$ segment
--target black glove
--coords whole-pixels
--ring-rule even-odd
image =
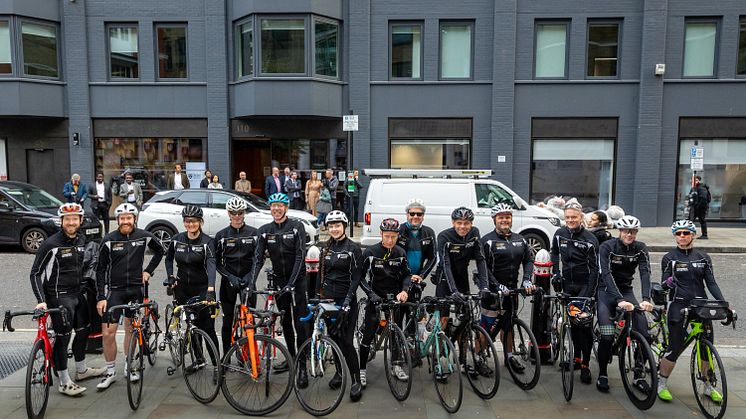
[[[562,278],[561,274],[555,274],[552,278],[551,282],[554,290],[556,292],[561,292],[562,290]]]
[[[377,305],[381,304],[382,300],[380,296],[379,296],[374,292],[372,292],[368,298],[371,304],[372,303],[373,305]]]
[[[212,302],[216,301],[216,293],[213,289],[212,291],[208,290],[206,294],[206,297],[207,301],[211,301]]]
[[[458,291],[457,291],[452,294],[452,299],[461,304],[465,304],[466,303],[466,299],[462,293]]]
[[[338,315],[337,315],[335,331],[338,336],[342,336],[345,332],[349,321],[350,312],[350,308],[349,303],[345,302],[342,307]]]
[[[241,289],[241,279],[238,277],[234,275],[229,275],[227,279],[231,288],[235,291]]]

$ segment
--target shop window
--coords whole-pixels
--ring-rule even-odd
[[[567,45],[568,29],[569,23],[559,22],[545,22],[536,24],[535,54],[535,78],[557,78],[562,79],[567,77]]]
[[[467,79],[472,77],[471,66],[472,68],[472,39],[473,23],[446,22],[442,22],[440,26],[440,75],[441,79]]]
[[[739,31],[738,55],[737,66],[737,75],[746,75],[746,18],[742,18],[740,22]]]
[[[588,28],[587,63],[587,76],[592,77],[617,77],[618,66],[619,38],[619,23],[589,23]]]
[[[156,28],[157,35],[158,67],[158,74],[160,79],[185,79],[188,77],[187,68],[187,25],[158,25]]]
[[[253,23],[249,21],[238,25],[237,24],[234,42],[235,46],[236,76],[239,78],[245,77],[253,75]]]
[[[122,79],[135,79],[139,78],[139,60],[138,37],[138,28],[135,26],[118,26],[109,26],[108,30],[109,36],[110,70],[110,74],[111,78]]]
[[[575,139],[564,138],[560,139],[534,139],[533,144],[531,185],[531,197],[532,203],[542,202],[555,195],[563,196],[567,198],[574,197],[588,210],[607,209],[612,203],[612,191],[614,172],[614,155],[615,141],[611,139]]]
[[[315,47],[315,74],[317,75],[335,78],[339,78],[339,71],[338,67],[339,57],[339,25],[335,23],[324,20],[314,19],[314,25]]]
[[[430,138],[426,139],[390,139],[390,146],[391,168],[424,169],[468,169],[470,165],[470,139],[463,138],[459,139],[452,138],[444,139]]]
[[[717,22],[687,21],[685,33],[684,60],[683,77],[715,77]]]
[[[31,76],[38,76],[55,78],[59,76],[58,65],[57,34],[57,26],[25,21],[21,25],[23,64],[24,75]]]
[[[12,62],[11,35],[9,21],[0,21],[0,74],[12,74]]]
[[[391,70],[391,78],[416,79],[422,79],[421,69],[422,57],[422,23],[397,23],[390,26],[390,48]]]
[[[283,74],[306,73],[305,60],[305,19],[261,19],[261,72],[265,74]]]

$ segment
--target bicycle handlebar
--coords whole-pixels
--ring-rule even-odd
[[[45,314],[60,313],[62,318],[63,325],[66,326],[69,324],[66,314],[67,310],[65,307],[57,307],[59,308],[45,309],[40,309],[17,311],[12,312],[9,310],[5,311],[2,329],[13,333],[16,329],[12,327],[12,318],[18,316],[31,315],[33,320],[36,320]]]
[[[137,303],[131,302],[126,304],[116,305],[108,308],[107,311],[109,315],[113,315],[115,311],[127,309],[132,310],[138,310],[145,307],[152,308],[158,304],[154,301],[150,301],[146,303]]]
[[[637,306],[635,306],[633,310],[629,311],[626,310],[619,307],[616,307],[616,315],[610,317],[610,321],[616,322],[620,320],[626,313],[639,312],[644,312],[646,311]]]

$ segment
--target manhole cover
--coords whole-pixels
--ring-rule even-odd
[[[11,343],[13,342],[0,344],[0,380],[12,374],[26,365],[33,345],[29,343]]]

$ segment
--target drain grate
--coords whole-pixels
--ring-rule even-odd
[[[16,343],[12,342],[0,344],[0,379],[3,379],[20,369],[26,366],[33,344],[20,342]]]

